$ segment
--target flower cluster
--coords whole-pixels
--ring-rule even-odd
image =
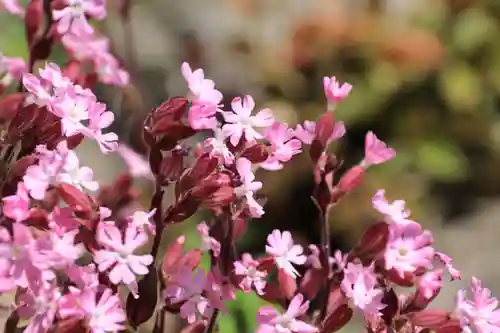
[[[26,9],[13,0],[3,0],[4,7],[13,14],[26,18],[30,56],[27,66],[21,59],[0,57],[1,92],[0,117],[3,126],[0,143],[2,170],[0,188],[2,199],[0,226],[0,293],[15,293],[16,297],[4,331],[10,333],[21,327],[28,333],[83,331],[97,333],[133,330],[156,315],[155,332],[161,330],[165,312],[178,313],[188,324],[184,332],[214,332],[219,314],[230,311],[226,305],[240,293],[254,293],[267,302],[255,315],[258,333],[327,333],[339,330],[351,320],[355,311],[363,315],[367,332],[496,332],[500,330],[498,302],[477,278],[471,279],[469,299],[465,290],[458,291],[456,308],[451,311],[427,308],[445,285],[445,275],[452,281],[462,278],[449,257],[435,248],[432,234],[413,219],[403,200],[387,201],[383,188],[374,194],[372,204],[381,215],[349,253],[330,250],[327,219],[332,206],[361,186],[367,170],[394,158],[397,153],[371,132],[366,133],[364,158],[341,174],[340,159],[328,150],[329,144],[345,135],[345,124],[335,119],[335,107],[348,96],[353,87],[346,83],[341,86],[335,77],[322,80],[328,108],[317,120],[291,126],[276,119],[271,109],[256,109],[255,101],[248,95],[233,99],[229,106],[221,105],[222,94],[200,68],[193,71],[186,62],[180,67],[190,93],[185,97],[172,97],[148,114],[144,122],[143,137],[149,151],[147,160],[119,142],[116,134],[106,131],[113,121],[113,115],[91,92],[96,76],[106,83],[123,85],[128,78],[108,50],[107,40],[97,36],[87,19],[102,19],[107,14],[104,0],[31,1]],[[319,212],[318,227],[321,232],[320,244],[299,244],[288,230],[272,230],[261,255],[239,254],[237,245],[250,221],[266,214],[260,190],[264,186],[257,178],[258,171],[277,172],[303,150],[309,152],[315,184],[312,198]],[[94,181],[92,168],[82,166],[74,150],[85,138],[96,142],[103,153],[120,153],[130,171],[117,177],[114,183],[103,186]],[[182,223],[203,209],[207,219],[196,226],[202,242],[197,249],[186,249],[184,235],[159,252],[163,233],[171,224]],[[47,59],[51,45],[59,40],[70,52],[70,61],[62,67],[47,62],[37,73],[33,73],[34,62]],[[154,183],[155,191],[148,209],[140,209],[132,178],[142,177]],[[193,148],[187,140],[202,131],[210,137]],[[174,199],[168,204],[162,199],[167,188],[171,186]],[[19,92],[5,93],[15,81],[19,84]],[[50,24],[47,30],[36,18],[45,17]],[[202,257],[210,258],[210,268],[202,268]]]

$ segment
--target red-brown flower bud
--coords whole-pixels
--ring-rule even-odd
[[[126,310],[128,321],[134,328],[136,328],[143,323],[150,319],[154,313],[157,304],[158,296],[158,281],[157,272],[153,265],[149,272],[138,284],[138,293],[141,297],[136,299],[131,292],[128,296],[126,304]]]
[[[27,94],[21,93],[14,93],[9,95],[0,101],[0,123],[10,121],[14,119],[20,110]]]
[[[339,330],[347,324],[351,319],[353,315],[353,311],[347,304],[341,305],[328,315],[324,321],[321,326],[320,333],[330,333],[335,332]]]
[[[363,261],[368,261],[372,260],[385,250],[387,244],[389,232],[389,228],[387,223],[383,222],[379,222],[369,227],[367,231],[363,235],[360,241],[354,250],[354,255],[358,257]]]
[[[159,173],[161,177],[165,180],[169,182],[178,180],[184,170],[183,162],[184,160],[184,153],[180,150],[172,150],[168,155],[164,157],[160,164]]]
[[[90,199],[88,195],[83,192],[73,185],[69,184],[59,184],[57,188],[58,193],[63,200],[71,207],[77,212],[86,213],[90,213],[92,210],[92,204]]]
[[[303,295],[310,300],[314,298],[325,280],[325,272],[321,269],[310,268],[306,272],[301,282],[299,292]]]
[[[297,284],[296,280],[282,269],[278,269],[278,277],[279,287],[282,293],[285,297],[286,299],[290,300],[294,297],[295,293],[297,290]]]
[[[338,188],[341,193],[347,193],[352,191],[358,187],[363,183],[366,171],[363,167],[357,165],[348,170],[341,178],[338,184]]]
[[[451,319],[451,315],[449,311],[436,309],[426,309],[421,311],[415,312],[408,315],[413,325],[419,326],[425,328],[435,329],[448,323]]]
[[[320,142],[324,149],[327,145],[328,141],[331,137],[333,133],[335,125],[335,117],[333,112],[324,112],[319,118],[316,123],[315,132],[315,136]]]
[[[247,158],[249,160],[253,163],[261,163],[265,161],[266,161],[269,156],[269,154],[268,147],[264,144],[259,143],[247,148],[242,152],[241,157]]]

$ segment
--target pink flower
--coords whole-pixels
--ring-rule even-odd
[[[98,190],[99,186],[98,182],[93,180],[93,170],[90,168],[85,166],[80,168],[78,164],[70,166],[64,166],[60,173],[56,175],[57,182],[71,184],[83,191],[85,189],[94,192]]]
[[[339,103],[348,96],[353,87],[349,83],[345,83],[340,86],[340,83],[336,79],[336,77],[324,77],[323,80],[324,93],[328,101],[334,103]]]
[[[232,145],[236,146],[243,135],[247,141],[251,141],[264,138],[263,136],[254,129],[257,128],[265,128],[271,126],[274,122],[272,111],[269,109],[265,109],[258,112],[255,116],[250,116],[255,106],[254,100],[250,95],[246,95],[243,100],[240,98],[234,98],[231,105],[234,112],[223,111],[222,113],[227,124],[223,125],[222,130],[225,136],[228,137]]]
[[[264,162],[260,164],[261,167],[268,170],[278,170],[282,168],[284,163],[290,161],[293,156],[301,153],[301,141],[293,138],[294,131],[285,124],[275,122],[266,132],[265,138],[271,143],[270,149],[271,153],[268,159]]]
[[[53,14],[54,20],[58,21],[57,24],[57,32],[62,35],[67,34],[74,34],[78,36],[83,36],[91,34],[95,31],[94,30],[87,21],[86,14],[96,19],[103,19],[106,15],[105,2],[96,0],[66,0],[67,7],[60,10],[53,10]]]
[[[46,106],[50,108],[50,106],[54,98],[52,94],[52,88],[51,83],[45,80],[41,80],[33,74],[29,73],[25,73],[22,78],[22,82],[27,91],[31,93],[31,94],[27,99],[25,103],[28,105],[33,103],[40,107]]]
[[[218,257],[220,255],[221,245],[216,239],[210,236],[209,232],[209,228],[205,222],[203,222],[197,225],[197,229],[200,234],[202,241],[201,250],[204,252],[208,251],[212,251],[214,257]]]
[[[209,315],[210,311],[208,299],[201,294],[205,291],[206,279],[206,273],[201,269],[194,272],[189,267],[180,267],[177,272],[173,277],[171,283],[167,285],[163,295],[174,304],[184,302],[181,307],[180,312],[181,317],[186,318],[189,323],[196,322],[197,312],[206,317]]]
[[[442,268],[437,270],[427,272],[418,278],[418,283],[417,285],[418,291],[425,299],[429,300],[436,296],[437,296],[443,285],[442,280],[443,272]]]
[[[250,292],[253,285],[258,295],[263,295],[266,282],[264,279],[267,275],[267,272],[258,270],[259,262],[253,259],[249,253],[243,253],[241,261],[234,261],[235,274],[242,278],[239,284],[240,288],[245,292]]]
[[[118,295],[112,293],[111,289],[106,288],[101,294],[98,288],[87,288],[80,290],[70,287],[70,293],[62,297],[59,303],[59,315],[63,318],[74,316],[85,320],[86,324],[92,333],[103,333],[108,332],[112,333],[120,331],[125,328],[126,314],[122,307],[122,304]]]
[[[396,200],[390,204],[385,198],[385,190],[381,189],[376,192],[372,199],[373,207],[385,216],[386,223],[396,223],[404,225],[410,223],[414,223],[412,220],[407,220],[410,215],[411,211],[405,208],[405,200]]]
[[[78,94],[74,89],[69,88],[65,90],[63,95],[56,98],[51,105],[51,111],[61,119],[62,134],[68,137],[79,133],[84,126],[81,121],[88,121],[88,110],[95,101],[87,96]]]
[[[29,333],[38,333],[47,332],[52,325],[56,315],[58,307],[58,301],[61,296],[61,293],[55,284],[49,283],[42,283],[41,281],[37,284],[33,285],[20,296],[18,300],[19,307],[17,312],[21,318],[30,318],[28,326],[25,328],[24,332]]]
[[[148,236],[144,233],[138,231],[134,226],[128,226],[123,237],[120,231],[116,226],[109,224],[100,224],[97,231],[97,242],[105,248],[97,251],[94,255],[94,261],[98,266],[99,271],[109,271],[109,278],[112,283],[117,284],[121,282],[127,285],[133,285],[136,281],[136,275],[146,275],[149,271],[148,267],[153,261],[152,255],[135,255],[134,252],[148,241]]]
[[[132,149],[124,144],[120,144],[117,150],[118,154],[122,157],[129,170],[130,174],[135,177],[143,177],[150,180],[154,180],[154,176],[152,172],[148,161],[141,155],[137,153]]]
[[[306,262],[307,258],[303,253],[303,248],[299,245],[295,245],[290,232],[286,231],[282,232],[279,230],[274,230],[267,238],[266,252],[272,256],[273,256],[277,266],[291,276],[295,278],[300,275],[299,274],[292,264],[302,265]]]
[[[389,237],[386,250],[384,256],[386,269],[394,269],[403,278],[405,272],[412,273],[421,268],[431,269],[433,266],[434,249],[431,245],[433,241],[430,231],[423,231],[418,223],[410,223],[406,225],[392,224],[389,225]]]
[[[154,215],[156,213],[156,209],[153,209],[149,212],[141,211],[137,211],[133,213],[133,215],[129,218],[131,225],[135,227],[140,232],[149,231],[153,236],[155,233],[155,226],[152,222],[151,224],[151,219]]]
[[[500,329],[500,311],[498,308],[498,300],[494,297],[490,297],[490,290],[482,286],[481,281],[474,277],[473,277],[470,284],[470,289],[473,298],[470,300],[466,298],[466,291],[462,289],[458,291],[457,298],[456,312],[460,318],[463,331],[469,333],[473,332],[473,327],[475,332],[482,333],[498,332]]]
[[[322,266],[320,260],[320,252],[319,248],[315,245],[311,243],[308,247],[310,251],[310,253],[307,257],[307,261],[306,261],[305,265],[316,269],[321,269]],[[329,262],[332,266],[336,261],[336,259],[332,257],[329,257]],[[341,252],[340,255],[341,257]]]
[[[259,325],[256,331],[258,333],[289,333],[293,332],[298,333],[307,333],[316,332],[317,328],[302,321],[297,318],[305,314],[309,307],[309,301],[304,302],[304,298],[302,294],[297,294],[291,301],[285,313],[281,314],[275,309],[269,306],[265,306],[260,308],[257,314],[257,321]]]
[[[258,190],[262,188],[262,183],[254,181],[255,177],[251,169],[251,163],[248,159],[244,158],[239,158],[236,162],[236,168],[240,176],[241,185],[234,189],[236,196],[245,198],[250,212],[251,216],[257,218],[263,215],[264,213],[262,206],[256,201],[254,197],[254,193]]]
[[[362,310],[366,315],[375,315],[379,313],[379,311],[385,307],[385,305],[381,303],[383,295],[383,290],[377,287],[377,280],[373,268],[373,266],[365,267],[361,264],[348,263],[346,268],[344,270],[344,279],[342,280],[341,287],[348,298],[353,302],[355,306]]]
[[[3,211],[4,215],[18,222],[26,220],[30,215],[30,208],[29,206],[30,200],[26,186],[20,181],[17,186],[17,191],[15,195],[7,196],[2,199],[3,203]]]
[[[305,120],[302,126],[301,124],[297,125],[294,131],[294,136],[306,144],[311,144],[316,136],[315,132],[316,128],[316,122],[312,121]],[[335,123],[333,132],[331,136],[327,141],[327,143],[333,142],[333,141],[337,140],[345,135],[346,131],[345,127],[344,122],[340,121]]]
[[[205,79],[203,69],[198,69],[193,72],[188,63],[184,62],[181,67],[181,72],[188,84],[189,89],[193,95],[192,105],[188,112],[188,122],[193,129],[213,129],[217,126],[217,122],[215,115],[222,99],[222,95],[219,91],[215,89],[215,83],[211,80]]]
[[[451,277],[451,281],[456,280],[461,280],[461,275],[460,271],[455,268],[454,268],[451,257],[443,253],[435,251],[435,257],[444,265]]]
[[[379,164],[383,163],[392,159],[396,156],[396,152],[391,148],[387,147],[387,145],[382,141],[378,139],[374,133],[370,131],[366,134],[365,143],[365,157],[363,161],[363,165],[367,166]]]
[[[102,153],[106,154],[113,151],[117,150],[118,146],[118,137],[114,132],[103,133],[102,130],[109,127],[114,120],[114,116],[112,112],[106,110],[106,105],[101,103],[94,103],[89,110],[89,123],[87,127],[82,130],[82,134],[91,139],[96,141]]]
[[[21,18],[23,18],[25,14],[25,9],[20,5],[19,0],[1,0],[2,5],[8,12]]]
[[[3,56],[0,52],[0,85],[4,86],[8,86],[15,80],[21,80],[23,76],[27,71],[27,67],[24,59],[20,58],[12,58]]]
[[[234,155],[230,151],[226,145],[225,138],[222,132],[219,128],[214,128],[214,137],[207,138],[204,142],[204,146],[209,148],[211,156],[215,156],[219,158],[219,163],[223,163],[226,165],[232,165],[234,159]]]
[[[81,225],[81,222],[74,218],[72,208],[66,207],[61,208],[56,206],[49,216],[48,215],[49,227],[51,228],[52,232],[58,235],[62,235],[67,232],[78,229]]]

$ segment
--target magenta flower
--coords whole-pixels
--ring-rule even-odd
[[[461,280],[461,272],[455,268],[454,268],[451,257],[443,253],[435,251],[435,257],[444,265],[451,277],[451,280]]]
[[[19,182],[17,186],[17,191],[15,195],[7,196],[2,198],[3,204],[3,214],[17,222],[25,221],[30,215],[30,209],[29,205],[30,201],[27,189],[23,182]]]
[[[305,144],[311,144],[316,136],[315,129],[316,131],[316,124],[314,121],[310,121],[306,120],[303,124],[304,125],[298,124],[294,131],[294,136],[301,140]],[[345,135],[346,131],[344,122],[340,121],[335,123],[332,135],[330,137],[326,142],[329,143],[339,139]]]
[[[415,222],[404,225],[394,224],[389,224],[389,238],[384,256],[386,269],[394,269],[403,278],[405,273],[412,273],[421,268],[431,269],[433,266],[434,250],[431,245],[433,241],[432,234],[428,231],[422,231],[421,226]]]
[[[301,153],[301,141],[297,139],[293,138],[294,131],[285,124],[276,121],[266,132],[265,138],[271,143],[270,150],[271,154],[267,160],[259,165],[266,170],[277,170],[282,169],[284,163],[290,161],[293,156]]]
[[[258,269],[259,262],[253,259],[249,253],[244,253],[242,256],[242,260],[234,262],[235,274],[242,278],[239,284],[240,288],[245,292],[250,292],[253,286],[254,287],[258,295],[263,295],[266,282],[264,279],[267,275],[267,271],[262,271]]]
[[[255,192],[262,188],[262,182],[255,181],[255,176],[252,171],[251,163],[248,159],[244,158],[239,158],[236,162],[236,168],[240,176],[240,179],[242,184],[234,189],[236,196],[245,198],[251,216],[256,218],[261,217],[264,213],[262,206],[255,200],[254,195]]]
[[[383,290],[377,287],[377,279],[373,269],[373,266],[365,267],[361,264],[348,263],[346,268],[344,270],[344,279],[342,280],[341,287],[345,294],[353,303],[357,307],[363,311],[366,315],[375,315],[379,313],[379,311],[385,307],[385,305],[381,303],[383,295]]]
[[[117,284],[121,282],[127,285],[133,285],[136,281],[136,275],[146,275],[149,271],[148,267],[153,261],[152,255],[135,255],[134,252],[149,240],[146,234],[137,230],[134,226],[129,225],[125,231],[124,238],[116,226],[109,224],[100,224],[97,231],[97,242],[105,248],[97,251],[94,255],[94,261],[98,266],[99,271],[109,271],[109,278],[112,283]]]
[[[74,218],[72,208],[66,207],[61,208],[56,206],[48,217],[49,226],[53,233],[58,235],[62,235],[67,232],[78,229],[81,225],[81,222]]]
[[[24,330],[25,333],[40,333],[47,332],[53,323],[58,309],[58,301],[62,294],[55,284],[51,283],[44,283],[40,280],[38,283],[33,285],[20,296],[18,300],[18,307],[17,312],[21,318],[30,319],[28,325]]]
[[[84,126],[81,121],[88,121],[88,110],[95,101],[87,96],[78,94],[74,89],[67,88],[62,96],[56,98],[51,105],[51,111],[56,115],[61,118],[61,124],[63,135],[68,137],[79,133]]]
[[[96,141],[101,151],[105,154],[117,150],[118,146],[118,137],[114,132],[103,133],[102,130],[108,128],[114,120],[114,116],[112,112],[106,110],[106,105],[101,103],[93,103],[89,111],[89,125],[80,132],[91,139]]]
[[[228,137],[232,145],[236,146],[243,135],[247,141],[251,141],[264,138],[261,134],[254,129],[259,128],[266,128],[270,126],[274,123],[273,115],[271,109],[264,109],[258,112],[255,116],[250,116],[255,106],[254,100],[250,95],[246,95],[243,100],[238,97],[233,99],[231,105],[234,112],[223,111],[222,113],[227,124],[223,125],[222,130],[225,136]]]
[[[339,103],[348,96],[353,87],[349,83],[345,83],[341,85],[336,79],[336,77],[324,77],[323,80],[324,93],[328,101],[332,103]]]
[[[205,222],[203,222],[197,225],[197,229],[201,237],[202,244],[200,250],[204,252],[208,251],[212,251],[214,257],[218,257],[220,254],[221,248],[221,244],[214,238],[210,236],[209,232],[209,228]]]
[[[12,58],[3,56],[0,52],[0,85],[4,86],[8,86],[15,80],[21,80],[23,76],[27,71],[27,66],[25,61],[21,58]]]
[[[388,147],[384,142],[378,139],[374,133],[370,131],[366,134],[365,143],[365,157],[362,163],[363,165],[367,166],[379,164],[386,162],[392,159],[396,156],[396,152],[392,148]]]
[[[500,311],[498,308],[498,300],[494,297],[490,297],[490,290],[483,287],[481,281],[474,277],[473,277],[470,284],[470,290],[472,294],[472,299],[466,299],[466,291],[462,289],[458,291],[457,296],[456,312],[459,317],[461,322],[462,330],[467,333],[477,332],[480,333],[500,332]]]
[[[309,301],[304,302],[304,298],[302,294],[297,294],[291,301],[288,308],[284,314],[280,314],[275,308],[268,306],[261,307],[258,312],[256,318],[259,326],[256,330],[257,333],[309,333],[316,332],[317,328],[297,318],[305,314],[309,307]]]
[[[411,220],[407,220],[410,215],[411,211],[405,208],[405,200],[395,200],[390,204],[385,198],[385,190],[381,189],[376,192],[376,193],[372,198],[372,203],[374,208],[384,215],[387,223],[396,223],[404,225],[404,224],[413,223]]]
[[[209,307],[209,302],[207,298],[201,295],[205,289],[206,281],[207,277],[204,271],[200,269],[194,272],[189,267],[180,267],[172,278],[171,283],[167,285],[163,295],[174,304],[183,302],[183,303],[180,309],[180,315],[190,323],[196,322],[197,313],[198,313],[207,318],[211,311]]]
[[[120,331],[125,328],[126,315],[123,309],[122,304],[118,295],[112,293],[111,289],[106,288],[101,294],[98,288],[88,288],[81,290],[71,288],[69,293],[61,298],[59,305],[59,315],[63,318],[74,316],[83,319],[86,324],[92,333],[112,333]]]
[[[286,273],[295,278],[300,275],[299,274],[292,264],[302,265],[306,262],[307,258],[303,253],[303,248],[299,245],[295,245],[290,232],[288,231],[281,232],[280,230],[274,230],[267,238],[266,252],[271,255],[274,259],[278,268],[283,269]]]

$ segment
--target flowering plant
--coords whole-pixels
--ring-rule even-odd
[[[118,141],[118,135],[106,131],[115,118],[90,90],[99,81],[120,86],[130,79],[116,58],[109,53],[107,40],[97,35],[87,19],[103,19],[107,11],[103,0],[32,0],[25,10],[14,0],[3,0],[4,8],[25,19],[30,54],[27,65],[22,59],[1,57],[3,97],[0,102],[2,213],[0,223],[0,293],[16,293],[4,332],[11,333],[21,327],[25,333],[102,332],[132,331],[156,315],[154,332],[163,332],[164,312],[177,313],[188,322],[183,332],[214,332],[219,314],[228,311],[226,304],[239,293],[254,293],[269,303],[255,313],[259,333],[335,332],[345,326],[357,311],[363,315],[367,332],[499,332],[500,324],[498,302],[476,277],[471,280],[471,299],[460,289],[454,311],[427,308],[443,287],[445,275],[456,281],[461,276],[449,257],[434,248],[432,234],[411,218],[403,200],[388,202],[382,189],[373,195],[373,207],[382,214],[379,222],[372,225],[348,254],[329,248],[328,213],[342,198],[361,185],[366,171],[395,157],[397,153],[371,132],[366,134],[364,159],[339,176],[341,160],[327,149],[330,143],[341,138],[346,131],[343,122],[335,120],[335,106],[348,96],[352,86],[327,77],[323,80],[327,109],[315,122],[307,121],[294,127],[276,120],[270,108],[255,112],[255,102],[250,95],[234,99],[230,107],[221,105],[222,95],[201,68],[193,71],[186,62],[180,67],[190,92],[188,97],[172,97],[147,115],[142,133],[149,152],[146,161]],[[317,222],[321,244],[312,244],[306,249],[295,243],[289,230],[273,230],[268,236],[264,256],[256,258],[247,253],[239,254],[236,246],[250,220],[266,214],[258,192],[264,185],[255,178],[257,168],[276,172],[303,150],[309,153],[316,186],[312,198],[320,214]],[[74,150],[84,138],[96,141],[103,154],[120,153],[131,169],[105,187],[93,180],[93,169],[81,165]],[[196,226],[203,242],[198,249],[186,250],[183,235],[159,254],[161,237],[171,224],[181,223],[203,209],[211,217]],[[156,185],[150,208],[140,209],[132,186],[132,177],[149,177]],[[62,43],[71,58],[62,68],[48,62],[35,74],[35,64],[48,59],[52,45]],[[201,145],[189,146],[187,139],[202,131],[212,134]],[[167,206],[163,199],[166,188],[173,188],[175,200]],[[207,271],[199,266],[203,256],[210,257],[210,267]],[[123,1],[121,11],[126,16],[131,2]],[[18,91],[7,93],[9,86],[19,80]],[[407,292],[396,292],[398,286],[407,288]]]

